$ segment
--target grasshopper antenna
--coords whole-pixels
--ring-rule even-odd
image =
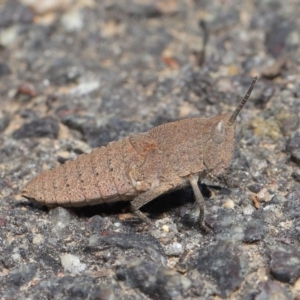
[[[256,82],[257,81],[257,77],[258,76],[254,77],[250,86],[246,94],[236,109],[232,114],[229,120],[229,125],[233,125],[235,123],[237,115],[238,115],[245,104],[249,98]]]

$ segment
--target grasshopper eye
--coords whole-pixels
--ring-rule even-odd
[[[225,125],[223,121],[222,120],[216,124],[212,127],[212,138],[215,143],[220,144],[224,142],[226,134],[225,129]]]

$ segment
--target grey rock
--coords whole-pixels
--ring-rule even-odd
[[[16,139],[26,138],[33,137],[42,137],[57,138],[59,130],[59,126],[57,120],[52,117],[46,117],[44,118],[38,119],[28,123],[26,123],[21,127],[15,131],[14,130],[13,137]]]
[[[158,240],[156,240],[153,236],[149,235],[145,235],[118,233],[115,233],[104,236],[96,235],[92,235],[89,240],[89,247],[94,248],[105,246],[117,247],[121,249],[134,249],[143,250],[147,256],[153,260],[163,265],[166,265],[166,259],[164,251],[161,245]]]
[[[61,265],[58,257],[57,259],[54,254],[52,248],[48,246],[45,246],[39,249],[40,250],[35,251],[34,258],[36,262],[40,264],[40,266],[44,266],[44,268],[48,268],[52,269],[54,273],[58,273],[61,269]]]
[[[9,64],[3,63],[1,61],[0,66],[0,77],[3,76],[11,74],[11,71],[8,65]]]
[[[290,192],[286,197],[288,201],[285,202],[283,206],[283,210],[285,217],[285,219],[289,219],[298,218],[300,217],[300,190],[294,190]]]
[[[300,220],[297,220],[297,221],[294,228],[295,232],[295,236],[296,238],[300,243]]]
[[[3,27],[7,27],[16,23],[24,23],[22,24],[31,23],[33,20],[34,15],[33,13],[29,8],[23,5],[22,5],[16,1],[9,1],[0,11],[0,28]]]
[[[270,250],[270,255],[271,259],[270,264],[270,271],[273,276],[278,280],[282,282],[294,283],[300,276],[300,255],[299,251],[295,248],[289,245],[284,245],[286,246],[280,245],[282,246],[273,246]]]
[[[286,150],[290,152],[292,152],[294,150],[299,150],[300,146],[300,133],[298,132],[296,132],[296,133],[292,135],[290,139],[287,141]]]
[[[250,191],[254,193],[258,193],[262,188],[263,187],[259,184],[253,184],[249,186],[248,187],[248,188]]]
[[[77,219],[75,218],[77,217],[68,210],[62,207],[57,207],[52,209],[51,209],[49,213],[49,220],[52,221],[53,224],[60,222],[66,223],[67,224],[73,220]]]
[[[300,174],[296,172],[293,172],[291,176],[292,176],[292,177],[296,182],[300,182]]]
[[[295,162],[298,165],[300,165],[300,148],[296,149],[293,149],[291,152],[291,161]]]
[[[0,133],[4,131],[6,129],[10,122],[10,118],[6,116],[4,116],[0,118]]]
[[[160,17],[161,13],[155,5],[149,4],[140,4],[136,3],[134,4],[129,2],[126,6],[121,5],[117,4],[117,3],[107,8],[107,13],[114,16],[118,15],[128,15],[129,17],[138,18],[153,18]]]
[[[76,220],[76,217],[69,212],[68,210],[61,207],[57,207],[57,208],[52,209],[49,214],[49,218],[53,225],[51,230],[52,236],[61,239],[67,238],[72,232],[70,228],[70,222]]]
[[[272,204],[281,204],[287,201],[287,199],[283,196],[280,194],[275,194],[272,198],[269,203]]]
[[[257,242],[263,240],[266,235],[268,232],[268,227],[266,223],[262,220],[254,218],[253,218],[249,221],[248,222],[244,231],[244,237],[243,241],[249,243]]]
[[[257,108],[264,109],[269,101],[273,95],[275,91],[275,87],[274,86],[266,85],[266,87],[261,91],[260,96],[255,99],[254,100],[255,105]],[[278,74],[275,75],[275,76],[276,77]]]
[[[62,123],[72,129],[74,129],[84,133],[86,127],[89,127],[96,126],[96,121],[93,117],[85,115],[72,114],[68,114],[61,119]]]
[[[27,265],[23,265],[11,272],[11,273],[7,278],[7,283],[11,285],[16,287],[20,287],[25,284],[29,282],[35,275],[37,270],[36,271],[36,266],[33,264],[29,264]]]
[[[269,53],[275,57],[279,57],[280,55],[284,54],[286,50],[287,38],[293,27],[288,20],[280,19],[282,20],[277,20],[270,28],[270,30],[266,33],[265,44],[267,49]]]
[[[104,230],[106,230],[107,225],[106,227],[107,222],[112,223],[110,222],[104,218],[98,215],[96,215],[89,219],[86,226],[87,226],[87,228],[91,233],[98,234]]]
[[[113,140],[115,140],[120,134],[120,132],[130,132],[131,130],[130,129],[132,125],[131,122],[129,122],[115,118],[110,118],[107,123],[101,126],[97,126],[93,125],[90,123],[84,125],[83,128],[83,137],[86,142],[93,148],[105,145]]]
[[[64,58],[60,58],[55,60],[51,66],[48,71],[49,76],[49,80],[54,84],[58,85],[62,85],[70,83],[75,82],[78,80],[81,75],[81,73],[78,67],[76,67],[76,61],[71,61],[70,59]]]
[[[177,296],[180,299],[184,299],[183,295],[184,291],[188,290],[192,284],[190,279],[172,270],[161,267],[150,261],[139,260],[128,264],[119,268],[116,273],[119,280],[125,281],[128,286],[138,289],[147,295],[152,299],[176,299]]]
[[[216,284],[217,288],[216,293],[221,297],[228,297],[232,293],[239,288],[248,271],[248,260],[246,254],[241,251],[237,242],[225,241],[220,241],[216,244],[205,248],[199,251],[198,258],[190,262],[190,266],[197,269],[199,273],[212,279]]]
[[[32,299],[74,299],[78,300],[83,299],[91,299],[95,300],[100,298],[101,293],[101,287],[96,284],[96,279],[89,276],[83,275],[77,277],[65,276],[61,278],[58,278],[43,280],[32,288],[29,294]],[[108,295],[107,291],[110,290],[111,291],[110,295],[114,295],[112,288],[106,287],[102,289],[106,292],[106,295]],[[107,298],[113,300],[116,298]]]
[[[287,300],[291,299],[285,287],[276,282],[270,281],[264,281],[266,282],[261,282],[258,287],[258,292],[254,297],[253,299],[258,300],[270,300],[268,299],[277,300]]]

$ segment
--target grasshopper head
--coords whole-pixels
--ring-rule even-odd
[[[231,163],[233,155],[234,147],[235,133],[236,123],[236,119],[239,113],[247,101],[252,91],[258,77],[255,77],[252,82],[246,94],[236,109],[232,114],[223,114],[212,118],[207,120],[208,122],[205,127],[203,132],[204,144],[204,149],[203,147],[204,154],[203,158],[205,167],[209,173],[216,176],[221,174],[226,171],[229,167]]]

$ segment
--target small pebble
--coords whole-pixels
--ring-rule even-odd
[[[38,234],[34,236],[32,243],[36,245],[43,244],[44,242],[44,236],[40,234]]]
[[[86,268],[86,264],[80,262],[79,256],[78,258],[77,256],[70,254],[64,254],[60,256],[61,263],[65,271],[76,274],[78,274],[85,270]]]
[[[251,205],[250,204],[246,206],[243,210],[244,215],[252,215],[252,214],[255,210],[255,208]]]
[[[271,200],[272,196],[271,196],[266,188],[264,188],[259,192],[257,193],[257,197],[258,201],[263,202],[269,202]]]
[[[235,203],[234,205],[234,201],[230,200],[228,200],[224,203],[223,207],[229,209],[234,209]]]
[[[169,232],[170,230],[170,229],[168,225],[164,225],[163,224],[162,229],[164,232]]]
[[[165,248],[165,252],[167,255],[178,256],[182,254],[183,252],[183,248],[182,244],[178,243],[179,242],[175,242],[170,245],[167,245]]]

